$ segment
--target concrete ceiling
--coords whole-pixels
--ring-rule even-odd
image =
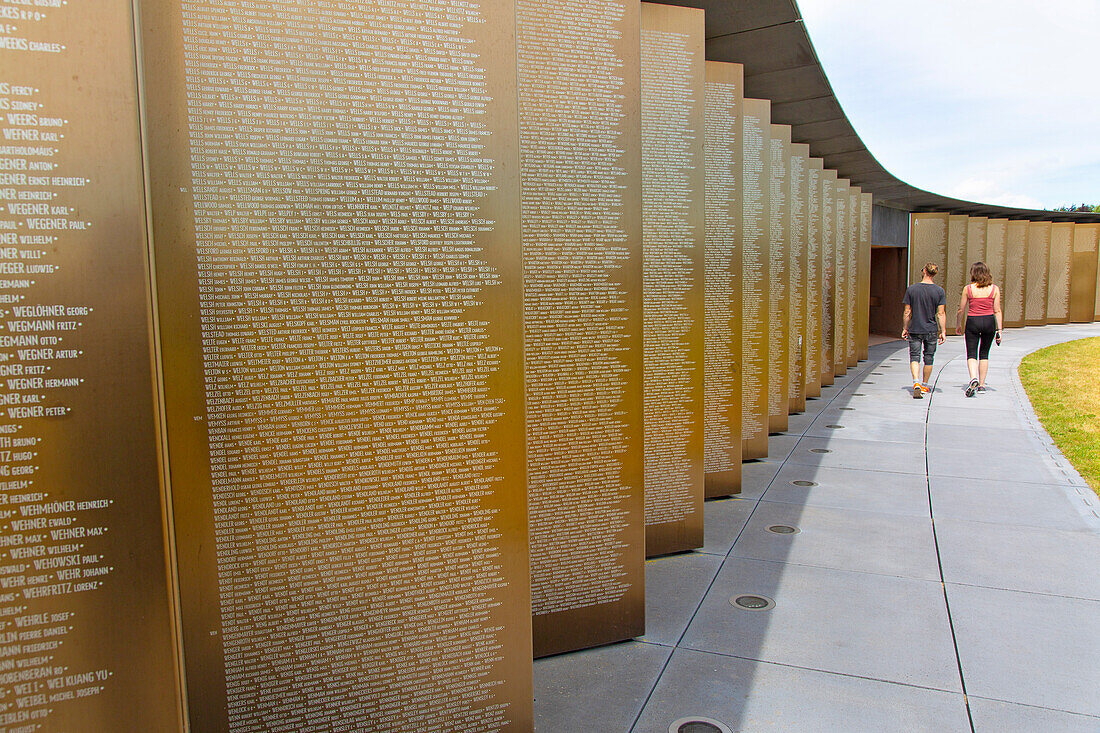
[[[824,165],[874,195],[875,203],[907,211],[944,211],[975,216],[1047,220],[1100,222],[1100,213],[1074,213],[1012,208],[953,199],[916,188],[890,174],[864,145],[839,104],[809,38],[794,0],[661,0],[666,4],[703,8],[706,13],[706,55],[709,60],[734,62],[744,64],[746,97],[772,100],[772,122],[792,127],[792,141],[809,144],[811,155],[824,159]]]

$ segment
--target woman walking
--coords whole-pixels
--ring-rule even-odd
[[[995,339],[998,345],[1001,341],[1002,315],[999,289],[993,282],[990,270],[986,264],[980,261],[973,264],[970,271],[970,283],[964,288],[957,313],[957,331],[964,330],[970,381],[965,391],[966,397],[973,397],[976,392],[984,392],[988,368],[989,350]],[[965,317],[965,331],[962,325]]]

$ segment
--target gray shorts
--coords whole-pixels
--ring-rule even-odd
[[[938,344],[938,335],[934,333],[909,333],[909,339],[910,361],[919,363],[921,360],[922,349],[923,353],[924,365],[933,365],[935,352]]]

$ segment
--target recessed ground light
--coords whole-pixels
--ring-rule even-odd
[[[842,429],[846,426],[835,424],[827,424],[825,427],[833,429]]]
[[[791,482],[792,485],[803,487],[812,487],[819,485],[815,482],[806,480],[796,480]]]
[[[883,375],[883,373],[877,372],[872,372],[869,374],[876,375]]]
[[[679,719],[673,722],[669,727],[669,733],[733,733],[732,729],[718,721],[708,718],[696,716],[692,716]]]
[[[820,454],[827,454],[833,452],[829,449],[819,448],[812,448],[809,452]]]
[[[775,607],[775,602],[771,599],[761,595],[753,594],[735,595],[729,599],[729,603],[734,606],[741,609],[759,611],[769,610]]]
[[[863,384],[867,385],[871,385],[876,383],[875,382],[869,381],[864,381]]]
[[[777,524],[779,525],[772,525],[767,527],[766,531],[776,534],[781,534],[785,535],[790,534],[796,534],[800,532],[798,528],[788,525]]]
[[[852,411],[856,409],[857,408],[847,407],[840,407],[837,409],[845,411]]]

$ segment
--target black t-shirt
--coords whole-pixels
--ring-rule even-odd
[[[944,289],[937,285],[923,282],[914,284],[908,287],[902,302],[911,307],[911,317],[908,329],[909,333],[920,334],[939,334],[939,327],[936,317],[938,306],[946,306],[946,295]]]

